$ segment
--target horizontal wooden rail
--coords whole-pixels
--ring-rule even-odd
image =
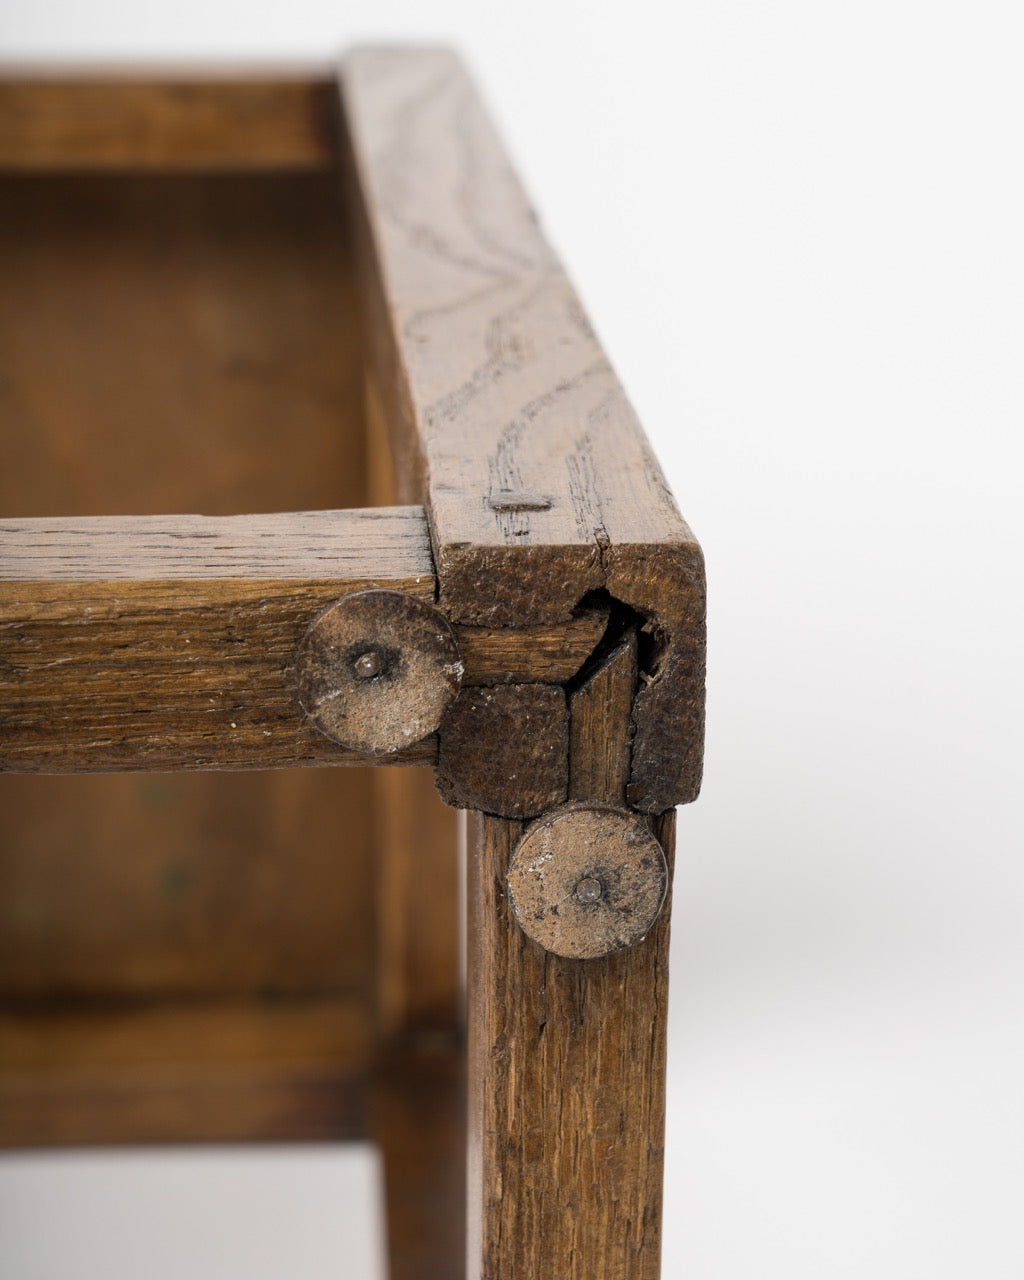
[[[21,772],[268,768],[302,765],[382,763],[327,740],[307,720],[297,700],[293,672],[296,649],[311,620],[329,603],[350,592],[385,587],[433,603],[436,587],[425,514],[419,506],[221,518],[174,516],[12,520],[0,522],[0,769]],[[577,671],[601,639],[608,614],[599,607],[582,610],[565,624],[518,628],[462,626],[455,629],[468,685],[518,682],[563,683]],[[390,764],[434,763],[437,743],[432,737],[385,759]]]
[[[139,76],[113,73],[110,78],[0,69],[0,169],[31,171],[118,169],[176,170],[323,169],[333,165],[337,153],[338,109],[330,78],[304,74],[258,75],[210,73],[207,77]]]

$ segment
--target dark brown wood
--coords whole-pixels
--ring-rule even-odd
[[[0,1011],[0,1147],[100,1143],[239,1141],[362,1138],[368,1134],[367,1089],[371,1045],[363,1010],[358,1000],[324,997],[273,1003],[215,1001],[200,1005],[97,1005],[72,1008],[17,1008]]]
[[[453,806],[511,816],[532,816],[565,801],[567,789],[568,720],[564,691],[556,686],[534,684],[465,689],[446,712],[438,734],[437,786],[442,799]]]
[[[272,772],[0,777],[0,994],[5,1012],[36,1011],[41,1056],[14,1114],[44,1118],[47,1141],[127,1139],[140,1116],[155,1136],[285,1136],[343,1131],[359,1097],[322,1056],[310,1060],[300,1008],[342,997],[372,1041],[372,819],[361,803],[370,781],[360,770],[300,769]],[[330,169],[281,171],[285,156],[275,145],[272,173],[6,172],[0,177],[0,368],[4,465],[0,469],[0,517],[73,517],[146,512],[314,511],[365,504],[360,364],[347,231]],[[75,1085],[76,1038],[61,1031],[65,1013],[108,1027],[110,1008],[140,1011],[123,1067],[88,1068],[89,1090]],[[278,1013],[272,1035],[247,1037],[249,1055],[226,1067],[201,1052],[221,1009],[229,1026],[248,1001]],[[148,1016],[146,1009],[189,1007],[194,1000],[208,1011],[206,1021]],[[0,1094],[11,1098],[15,1078],[0,1052]],[[132,1064],[150,1042],[168,1068]],[[259,165],[260,139],[234,135]],[[144,134],[117,139],[110,146],[146,146]],[[240,562],[222,556],[223,573],[237,576]],[[78,123],[53,121],[74,136]]]
[[[652,813],[697,795],[702,748],[704,584],[700,549],[680,515],[627,400],[533,214],[461,64],[446,50],[373,49],[347,56],[341,81],[356,196],[353,220],[368,270],[364,291],[374,380],[412,491],[429,509],[441,605],[456,623],[522,625],[567,618],[587,592],[602,588],[646,617],[654,642],[642,655],[646,685],[635,701],[630,804]]]
[[[440,802],[429,770],[377,770],[371,780],[374,822],[374,873],[376,885],[376,955],[374,972],[377,1038],[383,1052],[390,1053],[426,1036],[453,1033],[463,1022],[459,974],[459,915],[457,815]]]
[[[465,1056],[455,1048],[440,1041],[429,1051],[422,1050],[380,1064],[375,1076],[372,1106],[372,1134],[383,1155],[387,1208],[389,1280],[465,1280]]]
[[[353,511],[233,518],[175,517],[8,520],[0,522],[0,686],[4,731],[0,749],[0,770],[61,771],[149,768],[270,768],[288,764],[347,763],[375,756],[369,746],[333,744],[311,727],[298,704],[292,665],[307,627],[336,599],[371,588],[388,588],[427,605],[435,588],[426,522],[420,508],[378,508]],[[467,686],[506,683],[535,666],[540,680],[564,681],[586,660],[607,614],[600,609],[588,609],[564,624],[522,628],[458,627],[456,635]],[[433,762],[435,748],[430,743],[401,752],[402,762]]]
[[[106,75],[0,68],[0,168],[27,170],[132,168],[169,170],[302,169],[331,167],[337,152],[337,103],[329,74],[263,75],[234,72],[229,75],[147,76],[121,71]]]

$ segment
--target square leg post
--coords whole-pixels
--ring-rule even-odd
[[[524,825],[484,815],[473,815],[469,844],[469,1035],[468,1280],[555,1280],[656,1280],[660,1259],[669,921],[665,911],[643,943],[593,961],[569,959],[547,953],[521,931],[509,908],[505,873]],[[667,854],[670,850],[674,813],[653,824]]]

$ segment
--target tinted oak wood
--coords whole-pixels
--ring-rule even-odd
[[[348,232],[335,176],[329,172],[172,174],[128,172],[0,174],[0,348],[4,386],[0,406],[5,452],[0,477],[0,517],[97,516],[198,512],[210,515],[321,510],[365,505],[362,370]]]
[[[309,723],[296,698],[294,663],[299,642],[320,609],[343,594],[376,585],[432,601],[434,584],[422,515],[416,508],[292,516],[118,520],[21,522],[4,525],[4,588],[0,604],[4,731],[0,765],[7,770],[65,772],[80,770],[260,768],[364,761],[368,758],[328,740]],[[435,747],[428,741],[396,754],[399,762],[431,761]]]
[[[292,764],[351,763],[371,758],[329,741],[308,723],[296,700],[292,664],[303,633],[322,608],[346,594],[379,586],[431,603],[436,589],[427,526],[420,508],[374,508],[351,511],[251,517],[159,517],[10,520],[0,522],[0,690],[5,715],[0,769],[50,772],[146,768],[269,768]],[[604,623],[604,612],[590,608],[566,623],[524,628],[459,627],[456,633],[469,685],[505,684],[533,667],[542,681],[566,680],[586,660]],[[431,762],[435,749],[431,743],[399,752],[398,762]]]
[[[568,698],[571,721],[568,793],[570,801],[604,800],[624,806],[629,776],[629,751],[628,728],[637,682],[637,639],[635,630],[631,629]],[[610,723],[622,726],[620,733],[608,733],[606,727]]]
[[[305,169],[330,167],[337,153],[337,103],[329,78],[304,75],[261,76],[240,74],[159,78],[113,73],[109,77],[0,68],[0,167],[17,170],[90,169],[158,169],[162,170]]]
[[[584,961],[553,956],[527,937],[514,922],[505,877],[524,825],[475,814],[470,823],[468,970],[469,1050],[469,1168],[468,1275],[475,1280],[509,1280],[524,1275],[613,1280],[654,1280],[659,1275],[669,932],[668,903],[645,940],[615,954]],[[624,752],[636,673],[635,634],[626,633],[570,696],[570,785],[574,798],[620,803],[625,782]],[[675,812],[648,821],[671,862]]]
[[[617,954],[584,962],[550,955],[523,934],[511,916],[505,888],[505,870],[524,826],[515,822],[475,814],[470,818],[468,983],[469,1041],[468,1276],[475,1280],[518,1280],[523,1276],[557,1276],[564,1280],[654,1280],[659,1275],[669,928],[667,909],[643,942]],[[674,813],[651,822],[666,852],[670,854]]]
[[[370,1058],[368,1027],[359,1002],[335,997],[276,1003],[214,1001],[203,1005],[81,1006],[69,1009],[23,1008],[0,1011],[0,1146],[183,1141],[250,1141],[357,1138],[367,1136],[367,1080]]]
[[[429,511],[442,606],[455,621],[504,626],[567,618],[588,591],[601,589],[645,614],[656,641],[634,709],[630,804],[652,813],[697,795],[702,750],[704,585],[701,550],[681,517],[628,401],[533,213],[462,65],[446,50],[370,49],[348,55],[341,80],[353,180],[353,223],[361,248],[369,349],[377,388],[409,490]]]

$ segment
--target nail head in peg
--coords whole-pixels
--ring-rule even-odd
[[[299,646],[296,663],[299,700],[308,717],[324,735],[349,748],[369,754],[389,754],[411,745],[437,730],[444,711],[460,689],[462,666],[454,633],[444,616],[430,604],[399,592],[370,590],[347,595],[327,607],[314,619]]]
[[[578,804],[565,807],[542,817],[527,830],[513,854],[507,877],[510,906],[524,932],[548,951],[571,959],[594,959],[642,941],[663,907],[668,883],[667,865],[662,847],[643,821],[629,811],[612,806]]]

